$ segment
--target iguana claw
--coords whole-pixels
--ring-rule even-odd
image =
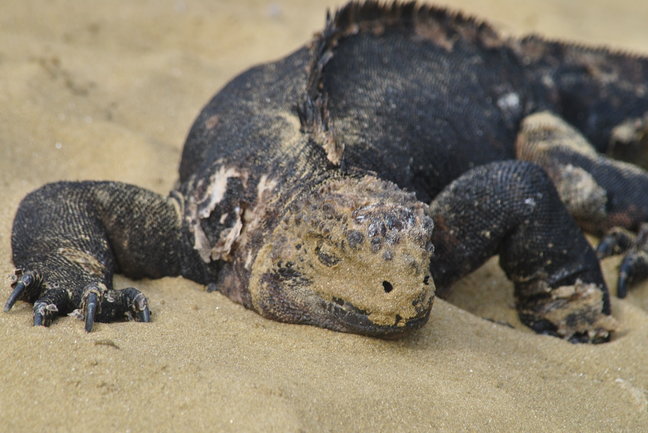
[[[13,306],[18,300],[31,298],[41,287],[42,279],[39,274],[32,272],[23,272],[22,269],[17,269],[12,277],[12,283],[11,285],[13,289],[4,306],[4,312],[9,312]]]
[[[33,307],[34,314],[33,318],[33,322],[34,326],[49,326],[53,319],[53,317],[57,315],[59,310],[55,304],[41,301],[42,302],[36,302]]]
[[[648,277],[648,252],[641,248],[633,248],[623,259],[620,265],[617,287],[617,297],[622,298],[626,297],[629,285],[635,282],[638,282]]]
[[[629,250],[635,242],[636,235],[627,230],[620,227],[614,227],[602,237],[596,249],[596,253],[599,260],[614,255],[621,254]]]
[[[46,326],[44,323],[44,317],[42,313],[35,313],[33,319],[33,326]]]
[[[98,296],[96,292],[90,292],[85,302],[85,331],[89,333],[92,329],[94,323],[96,310],[97,310]]]
[[[617,283],[617,297],[622,298],[626,297],[630,284],[644,280],[648,275],[648,224],[642,224],[639,229],[636,235],[629,231],[619,227],[615,227],[608,232],[601,240],[597,248],[597,256],[601,259],[612,255],[625,254],[619,267],[619,273]]]
[[[4,312],[9,312],[15,303],[21,296],[26,288],[26,284],[21,281],[15,285],[11,294],[7,300],[4,307]]]
[[[148,307],[148,301],[144,294],[138,290],[134,288],[130,287],[123,290],[124,295],[126,298],[126,302],[127,308],[130,312],[134,314],[136,321],[143,322],[151,322],[150,311]]]

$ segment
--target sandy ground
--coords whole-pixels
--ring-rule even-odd
[[[613,298],[613,310],[622,327],[614,342],[599,346],[571,345],[555,338],[534,335],[519,325],[512,307],[511,287],[493,261],[459,284],[450,302],[437,301],[429,325],[408,339],[391,342],[268,321],[197,284],[178,278],[133,282],[117,277],[117,287],[135,284],[150,296],[155,322],[100,324],[88,335],[78,320],[64,317],[49,329],[31,327],[31,307],[21,302],[8,314],[0,314],[0,432],[147,431],[306,432],[491,432],[639,432],[648,426],[648,286],[638,288],[624,301]],[[20,198],[43,183],[63,179],[119,179],[165,193],[172,187],[184,137],[195,115],[212,94],[235,74],[250,65],[282,56],[305,42],[323,23],[325,2],[288,0],[223,2],[178,0],[140,1],[3,0],[0,6],[0,210],[0,272],[10,274],[10,225]],[[539,32],[549,36],[648,52],[648,3],[641,0],[579,1],[464,0],[448,4],[489,19],[506,34]],[[511,322],[515,329],[493,323],[483,318]],[[613,277],[615,259],[605,262]],[[2,284],[3,299],[8,293],[8,282]]]

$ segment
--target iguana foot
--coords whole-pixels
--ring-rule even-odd
[[[85,321],[85,330],[89,333],[92,329],[95,321],[104,322],[108,322],[126,319],[141,322],[150,322],[150,311],[148,307],[148,300],[138,289],[131,287],[119,290],[108,289],[102,284],[90,284],[84,288],[80,308],[74,310],[71,314]]]
[[[575,284],[558,287],[547,292],[530,297],[519,303],[518,307],[520,319],[535,331],[539,333],[560,337],[574,343],[601,343],[609,341],[611,334],[617,329],[617,323],[612,316],[604,312],[605,308],[604,293],[596,284],[587,283],[577,280]]]
[[[126,288],[121,290],[109,289],[102,283],[91,283],[80,289],[73,289],[63,288],[57,283],[47,283],[40,273],[18,269],[12,277],[12,291],[4,307],[4,311],[8,312],[19,299],[33,304],[33,326],[49,326],[56,316],[68,314],[85,321],[85,330],[89,333],[92,329],[95,321],[104,322],[123,320],[133,320],[143,322],[150,322],[150,312],[147,299],[140,291],[134,288]]]
[[[146,297],[133,287],[114,291],[111,284],[116,270],[130,278],[160,278],[164,276],[181,274],[183,259],[187,264],[184,275],[196,278],[202,276],[200,265],[194,265],[199,259],[189,243],[185,241],[181,228],[182,221],[176,201],[141,188],[123,183],[86,181],[82,182],[59,182],[45,185],[27,195],[21,203],[15,217],[11,239],[14,263],[18,268],[12,280],[13,290],[3,309],[8,312],[18,299],[33,304],[34,325],[48,327],[57,316],[70,314],[85,321],[85,330],[90,331],[96,322],[107,322],[124,320],[151,321]]]
[[[636,283],[648,278],[648,223],[644,223],[640,226],[637,236],[629,231],[621,228],[616,227],[610,230],[601,240],[597,248],[597,254],[600,259],[613,255],[621,254],[625,254],[619,268],[619,273],[617,287],[617,297],[624,298],[627,294],[628,289],[631,284]]]
[[[629,250],[636,243],[636,235],[628,230],[621,227],[613,227],[601,238],[596,250],[597,256],[600,260],[610,256],[622,254]]]

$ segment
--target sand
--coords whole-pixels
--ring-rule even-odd
[[[128,323],[100,324],[88,335],[79,321],[66,316],[47,329],[31,327],[31,306],[20,302],[9,314],[0,314],[0,432],[129,432],[154,431],[293,432],[618,432],[644,431],[648,422],[648,284],[637,288],[624,300],[613,299],[613,310],[621,328],[613,342],[600,346],[572,345],[558,339],[533,334],[518,323],[512,304],[511,287],[493,261],[458,284],[449,301],[437,301],[428,326],[405,340],[389,342],[310,327],[273,323],[181,277],[132,282],[117,276],[116,287],[135,285],[148,294],[155,319],[151,324]],[[134,183],[164,194],[173,186],[184,136],[200,108],[219,87],[246,67],[287,54],[309,39],[322,25],[326,2],[289,0],[224,2],[176,0],[142,1],[3,0],[0,6],[0,140],[0,272],[10,274],[10,226],[21,196],[46,182],[64,179],[113,179]],[[505,34],[540,32],[548,36],[648,52],[648,3],[641,0],[589,1],[535,0],[464,1],[454,1],[453,6],[489,19]],[[604,261],[612,287],[617,258]],[[0,290],[3,298],[10,292],[6,281]],[[514,329],[484,319],[510,322]]]

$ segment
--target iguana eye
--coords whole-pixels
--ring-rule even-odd
[[[320,263],[328,267],[332,267],[338,264],[342,259],[334,254],[331,247],[324,244],[320,244],[315,248],[315,252]]]

